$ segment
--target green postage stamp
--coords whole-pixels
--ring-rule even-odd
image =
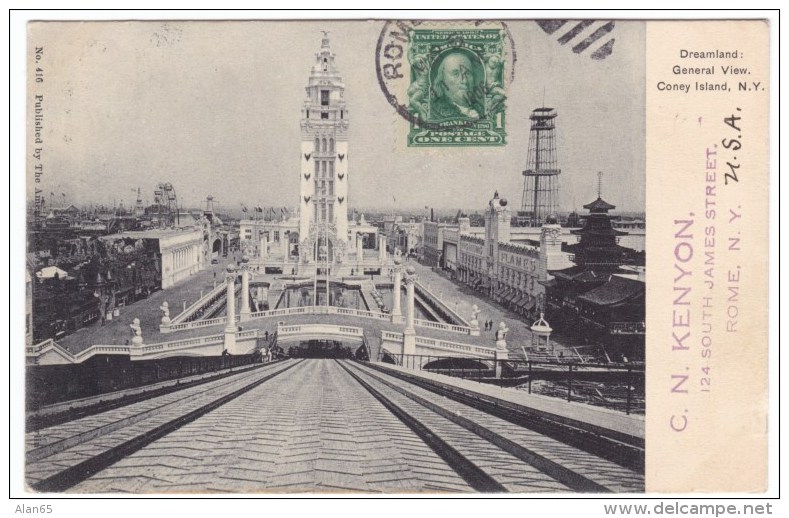
[[[503,29],[415,29],[410,33],[408,55],[410,70],[410,84],[407,92],[410,115],[409,146],[499,146],[506,143],[505,121],[506,115],[504,33]]]

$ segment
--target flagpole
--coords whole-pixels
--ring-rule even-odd
[[[328,263],[328,227],[327,229],[328,220],[324,218],[321,225],[323,236],[324,241],[326,244],[326,252],[325,257],[323,262],[324,270],[324,278],[326,293],[326,299],[328,304],[329,293],[328,295],[328,273],[326,270]]]
[[[324,221],[324,225],[323,225],[325,236],[326,245],[325,268],[326,301],[327,313],[330,305],[330,269],[329,238],[328,240],[329,232],[329,226],[328,212],[327,217]]]
[[[317,268],[319,258],[318,253],[319,248],[318,247],[320,239],[320,235],[319,228],[316,228],[316,236],[314,248],[314,256],[316,267],[316,271],[314,276],[313,297],[313,309],[317,306],[317,288],[318,266]]]

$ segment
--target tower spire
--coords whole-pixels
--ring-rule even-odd
[[[140,216],[144,214],[144,206],[143,201],[141,195],[141,190],[139,186],[138,185],[136,199],[134,211],[136,216]]]
[[[602,199],[602,178],[603,174],[600,170],[598,173],[598,187],[597,191],[598,195],[598,199]]]

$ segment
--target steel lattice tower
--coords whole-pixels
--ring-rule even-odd
[[[553,108],[543,108],[534,109],[530,116],[531,124],[526,169],[522,172],[525,178],[521,209],[519,216],[526,220],[529,226],[541,226],[548,217],[557,213],[559,187],[558,176],[561,172],[558,165],[555,135],[555,121],[557,114]]]

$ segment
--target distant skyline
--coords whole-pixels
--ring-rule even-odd
[[[454,217],[460,211],[467,216],[471,215],[484,216],[485,207],[409,207],[400,205],[394,208],[381,208],[373,206],[349,206],[349,220],[353,215],[353,211],[366,215],[386,215],[393,214],[397,216],[412,216],[429,214],[431,209],[443,218],[448,217]],[[215,212],[229,214],[236,217],[241,217],[249,219],[263,219],[268,208],[278,209],[283,206],[263,206],[264,212],[255,214],[249,210],[245,215],[241,209],[232,206],[227,210],[223,207],[215,205]],[[108,205],[99,203],[85,202],[87,203],[73,203],[77,208],[90,210],[103,208],[109,210],[113,208],[112,204]],[[635,215],[645,215],[644,210],[621,210],[617,207],[612,213],[616,214]],[[181,211],[192,212],[204,210],[205,205],[199,207],[195,205],[179,206]],[[558,215],[567,215],[575,210],[583,216],[587,211],[581,207],[574,209],[562,209]],[[65,205],[55,205],[54,209],[59,209],[73,204],[68,200]],[[133,211],[133,206],[124,203],[123,208],[128,212]],[[511,207],[511,212],[514,217],[518,209],[517,207]],[[117,208],[121,208],[120,203]],[[47,209],[52,208],[47,205]]]
[[[531,21],[508,21],[517,56],[514,81],[507,88],[507,145],[496,149],[405,148],[406,124],[388,104],[377,83],[374,51],[383,21],[357,22],[186,22],[44,23],[31,25],[30,45],[45,45],[44,160],[46,171],[40,187],[45,195],[66,193],[69,203],[134,204],[138,185],[145,201],[152,201],[155,184],[169,181],[175,186],[181,206],[196,207],[211,193],[219,209],[238,212],[242,206],[297,206],[298,200],[300,109],[309,72],[320,44],[320,30],[327,28],[345,86],[350,117],[349,144],[350,207],[413,210],[426,206],[444,210],[481,210],[496,190],[509,200],[513,212],[520,208],[531,110],[544,104],[556,108],[561,210],[569,211],[597,198],[597,171],[603,171],[603,197],[625,212],[644,212],[644,23],[618,20],[614,53],[599,62],[562,46]],[[32,199],[33,183],[28,181],[28,198]]]

